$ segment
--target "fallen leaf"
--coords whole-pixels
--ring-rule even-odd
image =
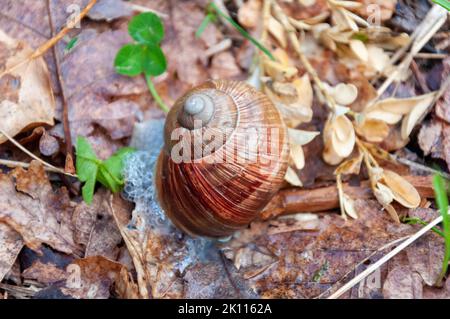
[[[116,19],[130,16],[133,12],[132,8],[129,3],[121,0],[117,1],[118,0],[99,0],[91,10],[89,11],[88,16],[90,19],[97,20],[105,20],[109,22]]]
[[[418,274],[407,267],[399,266],[390,271],[386,280],[383,286],[383,294],[385,298],[390,299],[422,299],[422,280]]]
[[[48,245],[59,251],[75,255],[80,254],[80,249],[75,243],[73,237],[73,227],[70,221],[72,210],[67,192],[64,188],[53,191],[52,187],[42,166],[34,160],[27,172],[21,168],[17,168],[12,172],[11,176],[0,174],[0,184],[3,191],[0,197],[0,221],[6,224],[21,235],[26,245],[36,251],[43,243]],[[13,176],[17,182],[13,182]]]
[[[101,189],[95,193],[93,202],[90,206],[83,202],[78,205],[74,210],[73,216],[72,220],[75,228],[75,238],[77,243],[86,246],[84,257],[97,256],[101,256],[113,260],[117,259],[119,252],[119,248],[122,238],[112,214],[109,203],[111,194],[105,190]]]
[[[15,262],[17,257],[23,246],[23,241],[21,237],[17,232],[7,225],[0,223],[0,282],[2,282],[4,277],[10,270]]]
[[[0,120],[2,124],[1,129],[10,135],[14,136],[24,130],[44,124],[53,125],[55,113],[55,102],[50,82],[50,76],[46,64],[42,58],[37,58],[17,68],[14,68],[0,78]],[[0,61],[0,73],[2,73],[26,59],[33,51],[27,44],[16,40],[10,37],[0,29],[0,46],[1,50]],[[7,141],[7,138],[0,133],[0,143]]]

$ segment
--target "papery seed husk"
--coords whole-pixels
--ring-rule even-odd
[[[347,105],[349,105],[353,103],[356,99],[358,95],[358,90],[356,86],[352,84],[339,83],[338,85],[334,87],[333,94],[332,94],[335,100],[338,104]]]
[[[302,104],[306,107],[307,107],[311,108],[313,103],[313,91],[310,80],[309,76],[306,72],[301,78],[296,79],[292,82],[295,87],[296,88],[298,97],[301,99]]]
[[[389,215],[396,223],[400,223],[400,220],[397,212],[393,206],[389,204],[384,207],[389,214]]]
[[[421,98],[411,111],[403,120],[401,130],[401,136],[403,139],[407,139],[412,131],[414,127],[417,123],[423,116],[428,109],[430,105],[434,100],[437,93],[433,91],[433,93],[422,95]]]
[[[352,153],[356,140],[354,128],[350,120],[345,116],[339,116],[333,121],[332,128],[333,132],[331,135],[331,145],[335,153],[339,156],[344,158],[348,156]]]
[[[281,23],[273,17],[270,17],[268,23],[268,30],[271,35],[276,39],[281,46],[282,48],[286,48],[287,44],[287,41],[285,31]]]
[[[283,65],[283,64],[278,62],[266,59],[265,58],[264,65],[264,69],[271,78],[276,81],[284,81],[289,80],[296,76],[298,72],[297,68],[290,66]]]
[[[416,108],[421,106],[425,104],[425,105],[429,105],[434,98],[436,92],[432,92],[434,93],[430,93],[423,95],[417,96],[410,98],[391,98],[385,99],[376,103],[373,107],[375,109],[381,109],[391,113],[404,115],[409,113]]]
[[[276,48],[272,53],[276,60],[284,66],[288,67],[289,66],[293,66],[290,59],[288,54],[284,49],[280,48]]]
[[[359,174],[363,157],[363,156],[362,152],[356,157],[352,158],[345,161],[341,164],[339,166],[334,172],[336,175],[341,174]]]
[[[301,145],[305,145],[311,142],[316,136],[320,135],[320,132],[312,131],[308,131],[289,128],[288,127],[288,131],[290,142],[293,144]]]
[[[384,71],[386,67],[389,63],[390,59],[387,53],[385,53],[383,49],[374,45],[369,45],[367,46],[368,54],[368,66],[374,69],[375,71],[380,72]]]
[[[377,182],[376,187],[373,191],[376,198],[378,202],[384,206],[388,205],[388,204],[392,203],[393,199],[394,199],[394,195],[390,189],[382,183],[378,183]]]
[[[392,125],[397,123],[401,121],[402,117],[402,115],[401,114],[397,114],[386,111],[379,108],[374,108],[367,112],[365,116],[366,120],[369,119],[380,120]]]
[[[353,218],[353,219],[357,219],[358,217],[354,205],[354,201],[348,195],[344,194],[343,199],[343,204],[346,214]]]
[[[303,185],[296,172],[290,167],[288,167],[286,172],[285,179],[288,183],[294,186],[300,187],[303,186]]]
[[[361,124],[356,126],[356,130],[359,135],[369,142],[378,143],[382,142],[389,134],[389,127],[386,122],[374,119],[367,119]]]
[[[303,149],[301,145],[295,144],[291,144],[290,147],[291,154],[290,155],[293,162],[296,168],[299,170],[303,168],[305,164],[305,161]]]
[[[394,196],[394,199],[405,207],[410,208],[415,208],[419,206],[421,200],[420,196],[415,187],[411,185],[408,181],[396,173],[392,171],[388,170],[384,170],[383,176],[383,180],[386,185],[390,188]]]
[[[367,63],[369,54],[368,53],[367,49],[363,42],[360,40],[352,39],[351,41],[350,39],[349,45],[352,51],[358,59],[362,61]]]

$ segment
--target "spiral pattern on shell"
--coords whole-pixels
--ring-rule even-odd
[[[187,233],[193,235],[212,237],[225,237],[248,225],[266,205],[282,185],[288,163],[289,147],[286,127],[279,112],[266,96],[245,83],[234,81],[217,80],[208,82],[191,90],[177,101],[169,112],[165,127],[165,145],[158,159],[156,184],[160,203],[165,212],[175,225]]]

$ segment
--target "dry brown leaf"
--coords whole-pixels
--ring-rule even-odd
[[[22,239],[20,235],[10,227],[8,225],[0,223],[0,282],[2,282],[4,277],[10,270],[14,264],[18,255],[22,248],[24,244]]]
[[[37,250],[44,243],[52,247],[57,250],[70,254],[80,254],[80,249],[75,243],[73,237],[73,227],[70,220],[72,211],[67,191],[64,188],[53,191],[52,187],[42,166],[34,160],[27,172],[21,168],[17,168],[12,172],[11,176],[0,174],[0,187],[3,191],[0,195],[0,222],[5,223],[21,235],[26,245],[32,249]],[[15,179],[15,184],[13,181],[13,175]]]
[[[129,3],[122,0],[98,0],[95,6],[89,11],[88,16],[90,19],[97,20],[105,20],[108,22],[120,18],[131,16],[133,12],[132,7]]]
[[[413,271],[408,267],[402,266],[398,266],[390,271],[384,283],[383,288],[383,294],[385,298],[390,299],[422,299],[422,291],[423,287],[422,282],[420,275]]]
[[[119,246],[122,241],[122,238],[115,221],[112,215],[109,203],[111,195],[108,191],[101,189],[95,193],[92,204],[88,205],[82,201],[74,210],[72,219],[75,229],[75,239],[78,244],[85,246],[84,257],[97,256],[101,256],[113,260],[117,259],[119,251]],[[127,211],[120,211],[125,214]]]
[[[49,72],[46,64],[43,58],[38,58],[29,62],[18,68],[14,69],[0,78],[0,116],[1,128],[10,135],[14,136],[24,130],[44,124],[53,125],[55,113],[55,102],[51,86]],[[1,73],[24,60],[34,52],[26,43],[20,42],[10,37],[0,29],[0,73]],[[6,142],[7,138],[0,133],[0,143]]]
[[[138,288],[137,284],[135,283],[133,279],[130,275],[126,268],[122,268],[120,274],[119,278],[116,281],[115,285],[115,289],[120,299],[140,299]]]

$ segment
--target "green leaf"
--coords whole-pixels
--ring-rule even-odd
[[[127,44],[120,49],[116,56],[114,64],[117,73],[124,75],[131,76],[137,76],[143,72],[143,46],[134,44]]]
[[[360,33],[355,33],[352,37],[352,39],[359,40],[363,42],[363,43],[367,43],[369,39],[367,35],[365,33],[359,32]]]
[[[160,47],[153,45],[143,45],[142,57],[143,59],[143,70],[146,75],[157,76],[165,72],[167,65],[166,59],[164,54]]]
[[[76,157],[76,169],[79,180],[85,183],[82,189],[82,193],[84,201],[89,204],[92,202],[96,183],[98,181],[113,192],[118,192],[124,184],[122,173],[124,160],[127,155],[135,151],[133,148],[126,147],[119,150],[108,159],[104,161],[99,160],[86,138],[80,136],[77,138]]]
[[[259,42],[255,39],[244,29],[236,22],[227,15],[220,10],[215,3],[211,2],[210,5],[218,14],[226,20],[239,32],[265,54],[272,60],[274,61],[275,59],[269,50],[266,48]]]
[[[91,204],[93,200],[95,186],[96,182],[97,170],[97,165],[95,168],[95,176],[87,180],[82,189],[82,195],[83,199],[87,204]]]
[[[155,14],[150,12],[145,12],[147,13],[142,13],[134,17],[130,22],[128,28],[129,33],[133,39],[142,44],[151,44],[158,45],[164,37],[164,28],[162,23],[159,17]]]
[[[445,245],[445,250],[443,262],[443,266],[438,281],[437,279],[437,284],[440,284],[445,275],[446,275],[450,258],[450,219],[448,213],[448,199],[444,180],[439,174],[435,174],[433,178],[433,183],[436,201],[438,207],[443,219],[443,229]]]
[[[446,0],[433,0],[433,2],[441,6],[449,11],[450,11],[450,1]]]
[[[101,164],[98,176],[98,181],[106,187],[110,189],[114,192],[118,192],[124,184],[122,173],[123,169],[124,160],[127,156],[135,151],[135,149],[127,147],[121,149]]]
[[[78,41],[78,37],[75,37],[71,39],[67,44],[65,48],[66,53],[71,51],[74,47]]]
[[[85,138],[81,136],[77,138],[76,157],[76,170],[79,180],[85,183],[82,190],[83,199],[88,203],[92,202],[95,184],[97,178],[98,166],[101,161],[97,157],[91,146]]]

